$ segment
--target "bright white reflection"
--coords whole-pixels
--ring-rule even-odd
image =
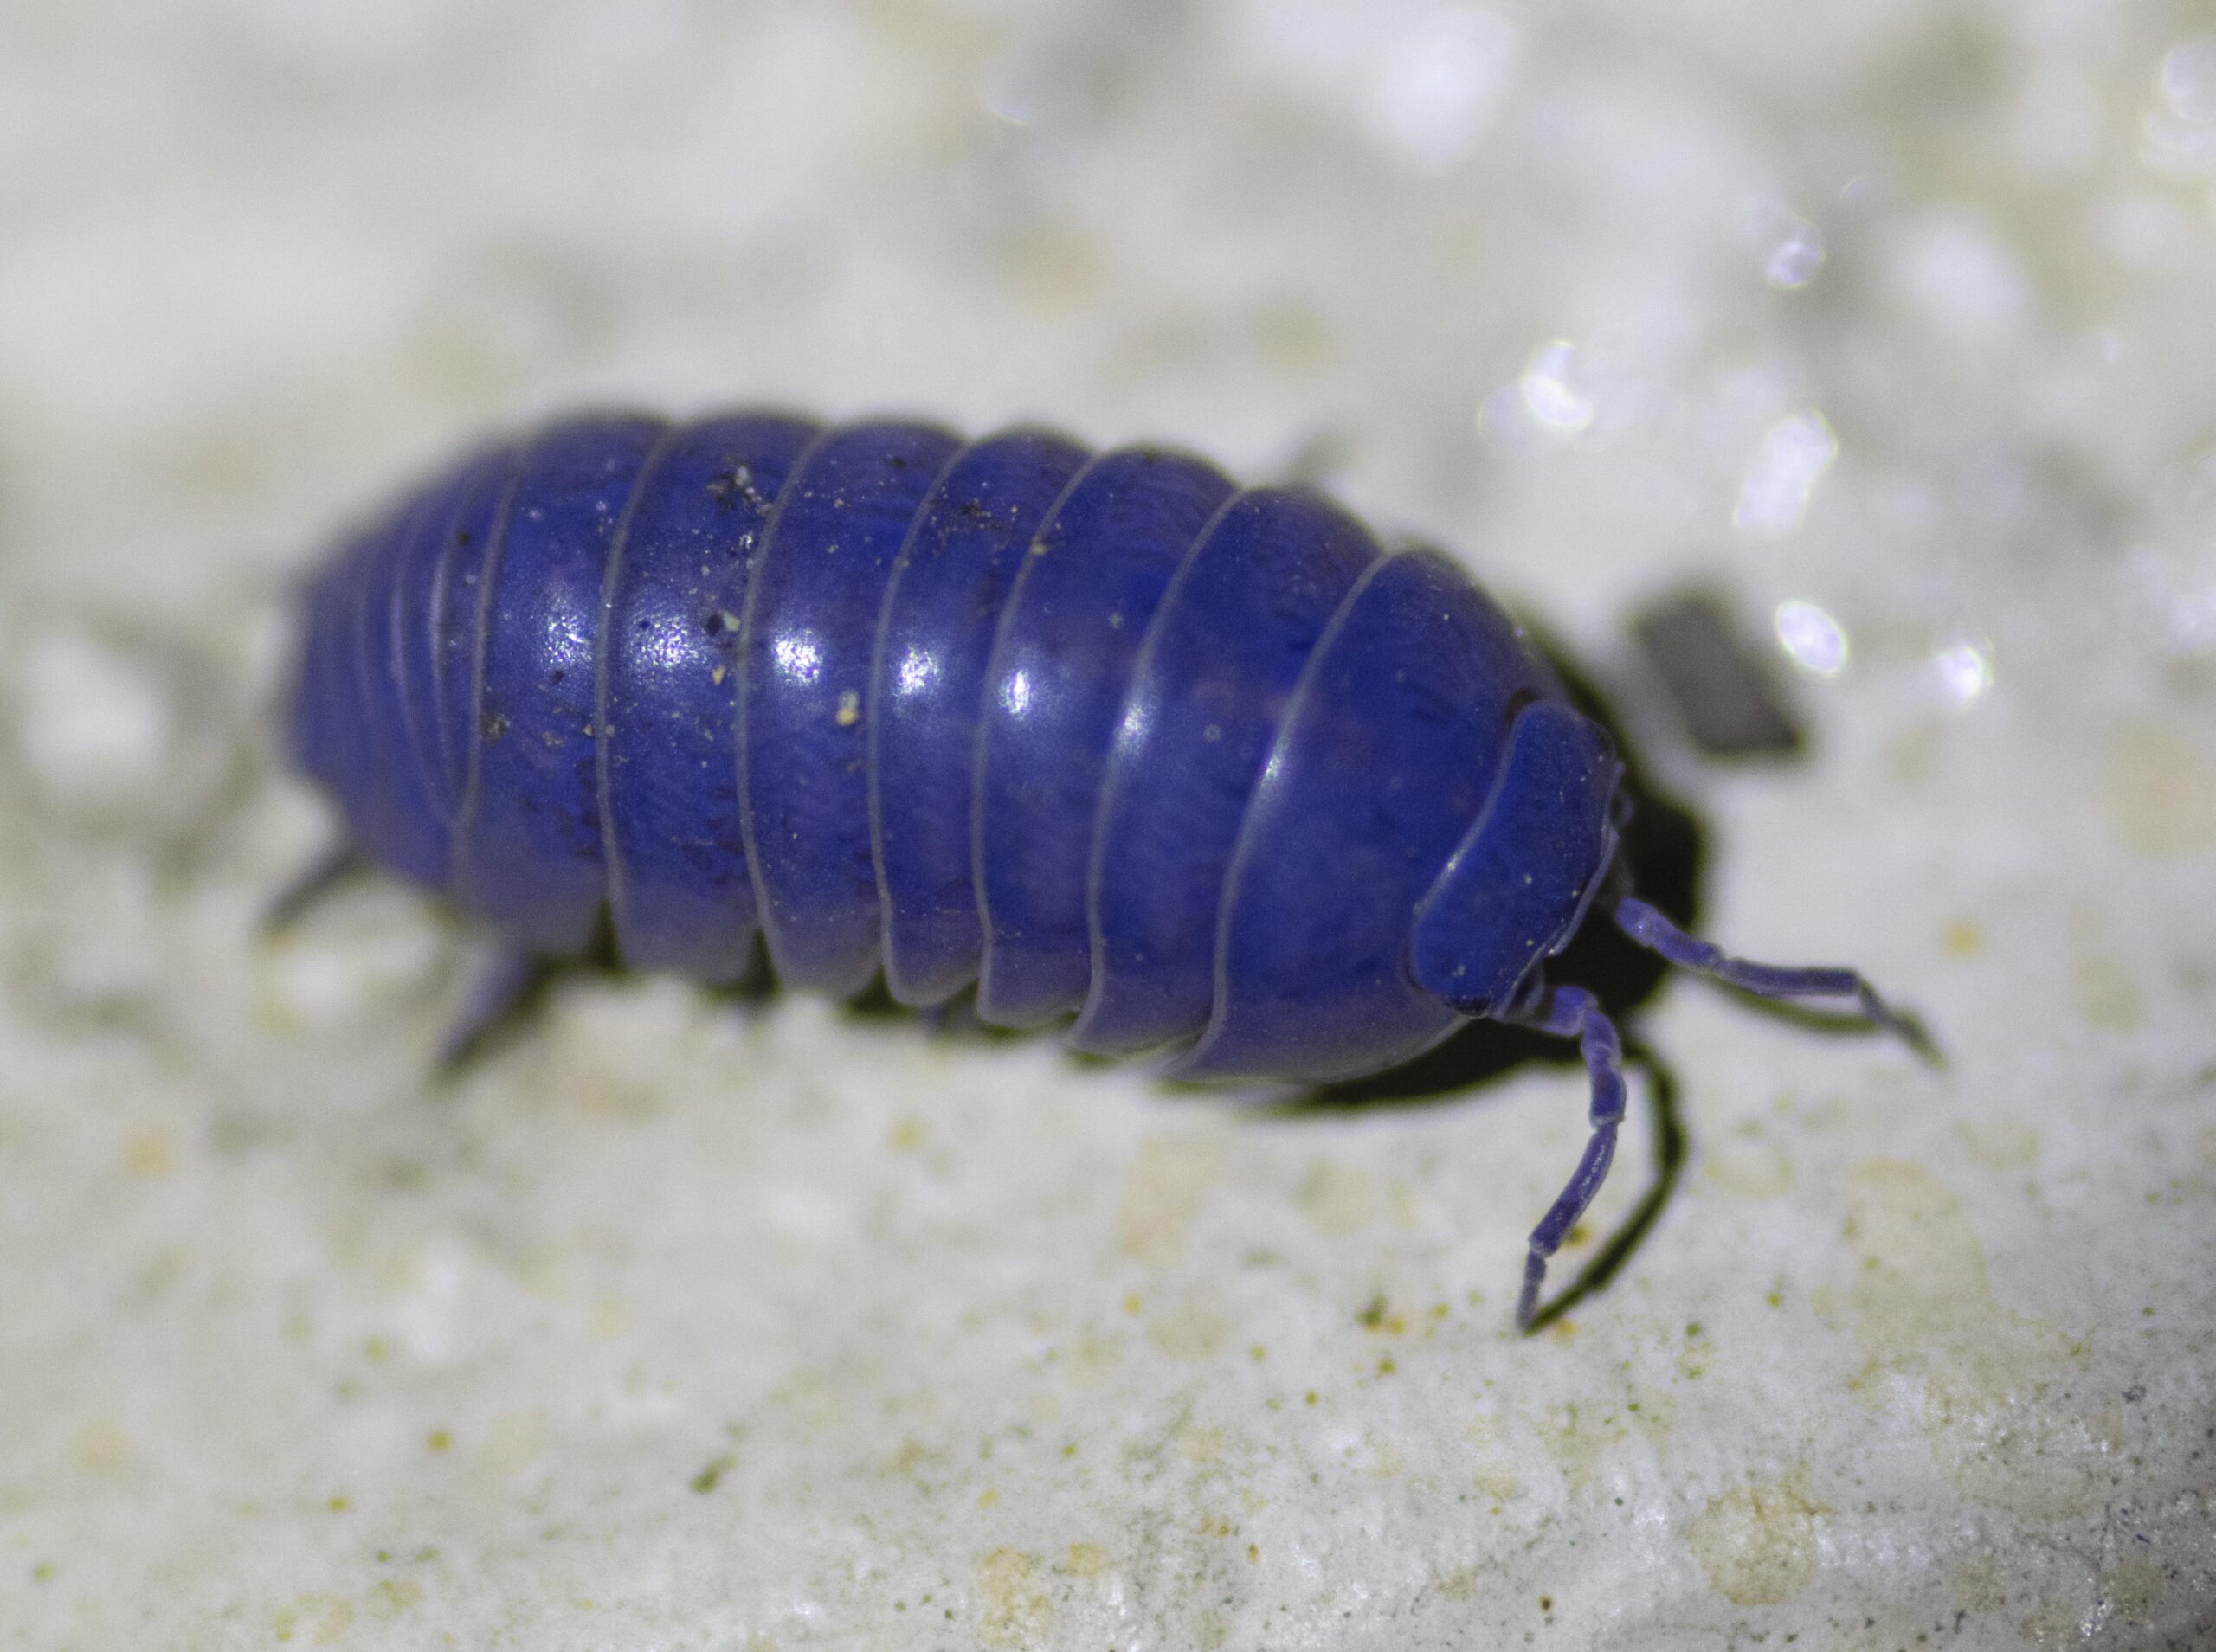
[[[2204,36],[2181,43],[2164,55],[2158,74],[2158,85],[2169,111],[2182,120],[2198,123],[2216,123],[2216,36]]]
[[[788,681],[801,685],[813,685],[821,672],[822,650],[819,642],[806,633],[777,638],[773,648],[773,658],[779,674]]]
[[[2204,36],[2180,43],[2164,56],[2155,80],[2161,106],[2148,110],[2142,118],[2142,159],[2153,170],[2181,182],[2203,178],[2216,171],[2216,36]]]
[[[1774,628],[1780,645],[1796,665],[1813,675],[1828,678],[1839,675],[1848,663],[1850,651],[1847,637],[1837,620],[1818,604],[1802,600],[1788,600],[1780,603],[1774,614]]]
[[[1765,280],[1779,290],[1798,290],[1809,283],[1826,260],[1827,250],[1820,233],[1811,224],[1792,219],[1768,251],[1764,266]]]
[[[937,682],[939,672],[938,661],[922,648],[912,648],[904,654],[897,668],[895,677],[897,692],[904,696],[912,696],[923,692]]]
[[[1000,696],[1002,707],[1010,716],[1021,717],[1027,713],[1032,703],[1033,689],[1027,672],[1019,670],[1010,674],[1002,685]]]
[[[671,613],[660,615],[643,636],[636,638],[631,648],[633,664],[636,668],[670,672],[680,670],[696,658],[695,629],[688,616]]]
[[[1517,51],[1516,31],[1498,16],[1470,5],[1452,3],[1431,7],[1404,29],[1388,32],[1381,44],[1365,102],[1364,123],[1372,138],[1426,172],[1444,173],[1465,158],[1491,121],[1513,70]]]
[[[1732,519],[1741,531],[1760,537],[1781,537],[1799,529],[1814,488],[1837,457],[1838,441],[1820,412],[1811,410],[1780,420],[1766,431],[1743,479]]]
[[[1598,409],[1594,397],[1575,386],[1577,362],[1575,348],[1567,341],[1556,340],[1544,344],[1535,354],[1518,383],[1523,401],[1531,418],[1543,427],[1563,434],[1575,434],[1589,427]]]
[[[1931,658],[1931,672],[1942,697],[1956,707],[1967,707],[1985,694],[1994,681],[1991,644],[1984,637],[1958,632],[1944,639]]]
[[[2216,652],[2216,585],[2179,595],[2169,604],[2167,615],[2171,643],[2178,652],[2190,657]]]

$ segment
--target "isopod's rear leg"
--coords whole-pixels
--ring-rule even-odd
[[[1590,1135],[1575,1173],[1530,1236],[1525,1270],[1515,1316],[1519,1329],[1529,1330],[1533,1324],[1548,1264],[1607,1177],[1626,1108],[1627,1090],[1621,1069],[1622,1051],[1617,1031],[1589,991],[1567,986],[1543,989],[1535,1001],[1503,1018],[1554,1037],[1577,1038],[1591,1083]]]
[[[280,935],[297,922],[304,915],[342,885],[370,869],[369,860],[350,843],[341,841],[325,850],[287,883],[264,908],[259,926],[267,935]]]
[[[1862,1019],[1899,1037],[1923,1058],[1936,1065],[1941,1058],[1939,1049],[1921,1019],[1910,1012],[1889,1004],[1864,977],[1851,968],[1788,967],[1764,964],[1732,956],[1716,945],[1681,931],[1651,904],[1627,896],[1617,902],[1614,921],[1629,938],[1676,966],[1703,974],[1756,996],[1774,1000],[1852,1000]]]
[[[461,1010],[441,1041],[435,1058],[440,1076],[451,1078],[530,1011],[550,981],[558,966],[544,956],[505,947],[493,953],[483,963],[467,990]]]

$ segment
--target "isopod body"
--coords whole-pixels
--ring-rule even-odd
[[[1052,433],[1022,428],[971,442],[922,422],[816,423],[744,412],[678,423],[615,414],[571,418],[478,451],[372,522],[312,582],[288,716],[291,754],[338,806],[351,850],[448,898],[529,958],[575,958],[608,933],[622,963],[723,983],[746,973],[758,933],[784,986],[850,996],[879,976],[899,1002],[927,1006],[975,985],[980,1018],[1011,1027],[1066,1021],[1069,1043],[1103,1054],[1164,1051],[1175,1077],[1332,1081],[1395,1065],[1479,1015],[1580,1038],[1593,1079],[1593,1137],[1577,1174],[1534,1237],[1522,1313],[1529,1320],[1543,1263],[1604,1176],[1624,1098],[1614,1030],[1581,988],[1547,984],[1543,967],[1597,904],[1643,945],[1758,993],[1855,998],[1866,1016],[1908,1030],[1851,971],[1781,970],[1726,958],[1632,897],[1614,852],[1625,809],[1616,756],[1520,629],[1449,559],[1427,550],[1388,552],[1342,509],[1301,488],[1240,488],[1200,460],[1147,447],[1093,453]]]

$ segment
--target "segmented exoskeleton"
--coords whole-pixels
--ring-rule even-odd
[[[621,962],[724,983],[746,973],[758,932],[785,987],[851,996],[879,975],[899,1002],[928,1006],[976,984],[978,1015],[1008,1027],[1068,1021],[1071,1045],[1105,1054],[1166,1051],[1176,1077],[1337,1080],[1395,1065],[1478,1016],[1579,1039],[1591,1078],[1591,1141],[1571,1181],[1532,1236],[1518,1320],[1531,1320],[1545,1263],[1605,1177],[1625,1102],[1617,1033],[1588,991],[1547,981],[1543,967],[1596,906],[1640,945],[1757,994],[1839,999],[1922,1045],[1922,1032],[1852,971],[1755,966],[1686,935],[1631,893],[1615,851],[1626,813],[1615,753],[1518,628],[1452,561],[1424,550],[1389,555],[1343,510],[1301,488],[1240,488],[1199,460],[1150,447],[1093,453],[1052,433],[1020,429],[969,444],[936,426],[891,421],[834,426],[742,413],[679,423],[614,415],[571,419],[480,452],[409,497],[353,540],[312,585],[290,717],[291,752],[344,812],[349,849],[451,899],[531,963],[578,957],[606,928]]]

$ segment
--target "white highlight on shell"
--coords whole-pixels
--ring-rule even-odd
[[[1781,215],[1774,229],[1775,237],[1766,253],[1762,269],[1768,285],[1782,291],[1796,291],[1807,286],[1815,276],[1827,256],[1827,247],[1822,235],[1813,225],[1790,215]]]
[[[1573,435],[1591,427],[1598,411],[1597,398],[1579,386],[1577,350],[1569,341],[1556,339],[1543,344],[1535,352],[1517,385],[1524,408],[1537,425],[1562,435]]]
[[[1815,488],[1839,454],[1837,439],[1820,411],[1812,409],[1777,420],[1764,434],[1743,477],[1732,517],[1735,528],[1755,537],[1775,538],[1789,535],[1800,528]]]
[[[777,638],[773,647],[773,658],[779,674],[792,683],[802,685],[811,685],[816,680],[821,670],[823,653],[821,645],[814,637],[805,633]]]
[[[1851,651],[1848,639],[1842,627],[1826,610],[1811,601],[1791,599],[1780,602],[1774,614],[1774,630],[1781,648],[1800,669],[1826,679],[1838,676],[1848,664]]]
[[[1994,676],[1992,644],[1981,634],[1956,631],[1943,638],[1930,659],[1929,672],[1942,698],[1958,709],[1964,709],[1981,698],[1993,686]]]
[[[937,681],[939,672],[938,660],[929,651],[920,648],[911,648],[903,654],[896,671],[895,680],[897,691],[902,696],[912,696],[923,692]]]

